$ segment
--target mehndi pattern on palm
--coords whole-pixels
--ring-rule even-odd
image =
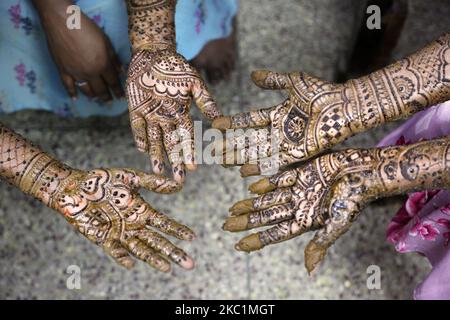
[[[156,229],[168,235],[184,240],[192,241],[196,236],[191,229],[167,217],[151,207],[138,193],[140,187],[159,193],[172,193],[181,190],[181,185],[165,177],[146,173],[133,169],[98,169],[87,171],[74,169],[60,162],[41,150],[19,135],[0,124],[0,178],[19,188],[25,193],[34,197],[49,207],[61,213],[72,226],[92,242],[98,245],[118,263],[127,268],[133,267],[135,263],[134,257],[165,273],[170,270],[170,261],[175,263],[186,269],[193,269],[194,261],[186,253],[152,229]]]
[[[126,93],[128,101],[131,126],[138,150],[149,154],[152,168],[155,173],[160,174],[164,173],[164,162],[166,154],[172,166],[172,173],[175,180],[181,183],[185,180],[185,167],[191,170],[196,169],[194,142],[194,125],[189,113],[191,103],[194,101],[206,117],[211,120],[221,115],[214,99],[208,90],[198,71],[193,68],[185,58],[176,52],[174,16],[176,1],[170,0],[161,1],[147,0],[127,0],[127,5],[129,17],[129,35],[132,46],[133,53],[128,72],[126,87]]]
[[[368,149],[352,149],[326,154],[296,168],[282,172],[270,178],[265,178],[249,186],[250,191],[260,195],[256,198],[240,201],[230,208],[231,215],[224,224],[224,230],[235,232],[266,226],[273,226],[245,237],[238,242],[235,249],[248,252],[261,249],[265,246],[285,241],[309,231],[318,230],[305,250],[305,264],[308,271],[312,272],[324,257],[328,248],[344,233],[349,229],[352,223],[366,206],[375,199],[425,189],[450,188],[450,137],[405,146]]]
[[[273,167],[282,168],[287,165],[309,159],[329,149],[353,135],[373,128],[387,122],[403,118],[438,103],[446,101],[450,95],[450,33],[446,33],[440,38],[416,53],[372,74],[340,84],[331,83],[301,72],[281,73],[266,71],[257,71],[252,73],[252,81],[262,89],[286,90],[289,96],[285,101],[273,107],[217,118],[213,123],[213,127],[223,130],[252,128],[257,131],[265,130],[267,136],[264,143],[257,146],[253,143],[238,144],[239,137],[233,137],[218,146],[224,156],[224,162],[228,165],[243,165],[241,172],[243,176],[263,174]],[[251,141],[253,132],[246,136]]]

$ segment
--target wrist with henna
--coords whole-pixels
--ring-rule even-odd
[[[133,53],[143,49],[151,51],[155,51],[165,49],[169,49],[175,51],[175,10],[176,0],[126,0],[128,15],[128,23],[129,37],[132,47]]]
[[[363,209],[372,201],[376,199],[421,190],[450,187],[450,137],[427,141],[410,145],[370,149],[351,149],[323,155],[295,169],[285,171],[270,178],[265,178],[251,185],[249,190],[261,196],[237,202],[230,210],[232,215],[224,224],[224,229],[233,232],[274,225],[268,229],[249,235],[238,242],[236,249],[248,252],[261,249],[265,246],[287,240],[312,230],[318,230],[305,249],[305,264],[308,271],[313,271],[325,256],[327,250],[342,234],[346,232]]]
[[[180,185],[162,176],[151,175],[141,171],[129,168],[98,169],[89,171],[71,169],[42,151],[20,136],[0,124],[0,178],[19,188],[24,192],[35,197],[64,216],[69,223],[88,239],[99,246],[118,263],[127,268],[134,267],[135,261],[132,256],[145,262],[160,271],[169,272],[171,261],[186,269],[193,269],[194,261],[181,249],[150,228],[154,228],[166,234],[185,240],[193,240],[196,236],[191,229],[167,217],[150,206],[138,193],[140,187],[159,193],[172,193],[180,190]]]
[[[372,128],[384,123],[404,118],[433,105],[444,102],[450,99],[450,31],[416,53],[369,75],[355,80],[350,80],[345,83],[346,90],[350,102],[346,108],[345,112],[350,118],[349,122],[353,134]]]
[[[53,196],[69,176],[79,174],[78,172],[56,160],[35,146],[29,141],[0,124],[0,177],[21,190],[25,193],[37,198],[45,204],[53,208]]]

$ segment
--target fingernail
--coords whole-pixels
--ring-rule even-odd
[[[249,212],[254,211],[253,200],[254,199],[244,199],[246,200],[242,200],[234,204],[229,210],[230,211],[232,215],[238,215]]]
[[[224,225],[223,226],[223,230],[233,232],[243,231],[247,229],[248,223],[248,218],[245,214],[240,216],[235,216],[227,218]]]
[[[259,175],[260,173],[260,171],[258,166],[253,164],[245,164],[240,168],[241,177],[246,177],[250,176]]]
[[[193,259],[188,256],[185,256],[180,263],[180,266],[185,269],[187,270],[191,270],[195,267],[195,263],[194,263]]]
[[[189,234],[186,240],[191,241],[195,240],[197,238],[196,234],[192,232],[192,233]]]
[[[248,189],[251,193],[260,194],[275,190],[277,186],[271,183],[270,183],[269,179],[265,178],[262,179],[250,185]]]
[[[231,126],[231,118],[227,116],[223,116],[213,120],[212,125],[213,128],[220,130],[225,130],[230,128]]]
[[[258,71],[254,71],[251,73],[251,77],[254,82],[260,82],[258,83],[264,82],[268,75],[270,71],[264,70],[256,70]]]

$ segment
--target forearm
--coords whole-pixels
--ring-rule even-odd
[[[48,155],[23,137],[7,128],[0,123],[0,179],[4,180],[17,187],[25,193],[30,195],[40,200],[50,207],[53,207],[52,196],[62,185],[66,178],[75,171]]]
[[[383,123],[403,118],[436,104],[450,99],[450,31],[424,48],[412,55],[367,76],[348,81],[345,85],[349,103],[348,113],[352,119],[350,125],[355,133],[375,127]]]
[[[175,49],[175,10],[176,0],[126,0],[128,15],[128,23],[129,37],[133,51],[144,49],[148,50]]]
[[[395,153],[389,149],[381,149],[380,153],[382,160],[378,165],[377,170],[384,188],[383,195],[395,195],[424,190],[450,188],[450,137],[443,138],[420,142],[415,144],[398,147]]]
[[[353,173],[346,177],[346,179],[336,186],[338,192],[342,198],[357,198],[360,205],[366,203],[378,198],[400,195],[412,192],[419,191],[450,188],[450,136],[448,137],[421,142],[409,145],[370,149],[367,157],[372,164],[365,168],[356,163],[354,165]]]
[[[39,14],[43,22],[47,20],[42,18],[49,16],[56,16],[54,15],[60,16],[63,18],[67,18],[67,7],[74,4],[73,0],[32,0],[31,2]]]

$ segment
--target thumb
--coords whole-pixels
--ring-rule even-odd
[[[182,185],[172,180],[167,177],[161,175],[149,174],[138,170],[134,170],[137,175],[140,177],[139,186],[148,190],[153,191],[158,193],[167,194],[173,193],[182,190]]]
[[[195,101],[197,105],[200,110],[209,120],[213,120],[218,117],[222,115],[221,111],[219,109],[216,102],[203,80],[199,79],[194,82],[192,89],[192,94]]]
[[[291,87],[291,82],[289,78],[289,73],[281,73],[264,70],[260,70],[258,71],[253,71],[251,75],[252,81],[259,87],[265,89],[278,90],[282,90],[287,89]]]

